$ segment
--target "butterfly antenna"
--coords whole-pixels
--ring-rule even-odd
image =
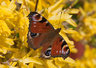
[[[37,11],[37,7],[38,3],[39,0],[36,0],[35,12]]]

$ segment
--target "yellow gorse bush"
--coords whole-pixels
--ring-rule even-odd
[[[93,58],[96,58],[96,55],[93,56],[94,52],[96,52],[94,47],[90,53],[90,49],[88,45],[86,45],[86,48],[84,56],[81,60],[74,60],[69,57],[64,60],[62,57],[58,57],[54,58],[52,57],[49,59],[40,58],[40,54],[41,48],[40,48],[36,50],[31,49],[33,48],[28,47],[27,40],[27,36],[29,24],[29,20],[28,17],[27,17],[30,12],[35,10],[35,4],[36,0],[0,0],[0,68],[37,68],[76,68],[80,67],[87,68],[85,67],[94,68],[96,65],[96,59]],[[95,26],[96,19],[95,21],[96,14],[91,16],[87,16],[86,12],[93,10],[92,8],[88,9],[88,7],[91,5],[87,2],[85,2],[83,10],[81,7],[78,9],[74,8],[68,9],[64,9],[65,6],[66,8],[66,2],[67,4],[68,0],[39,0],[37,12],[42,13],[41,15],[45,17],[53,26],[55,28],[60,28],[62,29],[60,33],[65,40],[68,44],[71,52],[76,52],[76,50],[74,47],[74,43],[68,39],[67,35],[71,35],[72,38],[79,41],[86,37],[86,39],[95,34],[94,29],[95,31],[96,25]],[[79,27],[78,26],[74,20],[72,18],[73,15],[71,14],[78,14],[80,11],[85,18],[83,19],[85,20],[81,20],[84,22],[85,26],[79,31],[73,30],[72,28],[68,28],[66,29],[64,25],[64,22],[66,22],[71,25],[75,27]],[[83,32],[87,32],[85,31],[88,30],[91,31],[88,33],[82,33],[82,30],[86,27],[87,29],[86,28]],[[93,7],[94,9],[95,4],[91,4]],[[91,26],[93,27],[90,27],[90,24],[92,25]],[[76,0],[77,3],[78,0]],[[92,22],[92,24],[90,23],[91,22]],[[91,34],[89,33],[91,32]],[[86,23],[87,22],[89,23]]]
[[[92,45],[88,45],[88,43],[91,39],[92,36],[94,36],[95,39],[96,37],[94,35],[96,35],[96,30],[95,32],[96,28],[96,6],[95,8],[96,4],[96,1],[92,0],[92,2],[84,1],[83,8],[81,7],[79,7],[80,13],[81,13],[79,22],[80,24],[76,27],[80,26],[77,31],[78,32],[74,32],[72,35],[72,38],[76,41],[82,41],[85,45],[85,49],[84,56],[80,59],[78,59],[75,61],[76,63],[77,64],[72,67],[75,68],[79,68],[77,67],[82,68],[95,68],[96,66],[96,55],[95,51],[96,53],[96,48],[91,48],[89,47],[93,45],[91,44]]]
[[[96,2],[91,2],[90,3],[86,1],[84,2],[84,5],[83,8],[82,7],[79,7],[80,12],[81,14],[79,19],[81,20],[79,21],[80,23],[79,23],[81,26],[80,26],[80,29],[78,29],[78,31],[79,33],[75,32],[75,33],[73,33],[72,37],[77,41],[79,41],[83,39],[87,40],[87,41],[90,40],[90,37],[94,36],[96,34],[96,31],[95,30],[96,30],[96,7],[95,7],[96,6]],[[83,9],[83,8],[85,8]],[[76,35],[75,34],[76,34]]]
[[[39,58],[40,56],[40,49],[38,49],[35,51],[32,49],[28,47],[27,40],[27,35],[28,31],[29,23],[28,17],[27,17],[30,12],[30,11],[34,11],[35,6],[35,2],[30,0],[4,0],[0,1],[0,53],[1,51],[0,58],[0,63],[1,61],[0,67],[2,68],[7,67],[12,68],[10,67],[15,68],[21,67],[24,68],[34,68],[32,67],[41,68],[52,68],[65,67],[67,63],[68,64],[73,64],[76,62],[72,59],[68,57],[65,61],[64,59],[59,57],[60,58],[53,58],[49,59]],[[43,9],[43,11],[42,15],[49,20],[52,25],[56,28],[62,28],[61,34],[70,46],[70,50],[71,49],[75,46],[73,46],[73,42],[68,39],[64,31],[65,29],[63,25],[62,24],[63,21],[65,21],[72,25],[76,27],[77,26],[75,22],[72,19],[70,13],[76,14],[80,11],[77,9],[73,9],[65,13],[62,9],[64,7],[63,4],[67,1],[63,1],[63,0],[51,2],[50,0],[45,1],[41,0],[39,0],[38,8],[38,12],[41,12]],[[46,3],[49,2],[49,4]],[[19,8],[19,7],[20,6],[22,7]],[[61,11],[62,13],[62,14],[60,13]],[[60,25],[60,26],[57,25],[61,24]],[[61,15],[61,19],[60,17]],[[70,30],[72,30],[71,28]],[[74,11],[75,10],[77,11]]]

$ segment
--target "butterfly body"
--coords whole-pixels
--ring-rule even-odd
[[[30,14],[28,16],[30,24],[29,25],[29,29],[27,37],[28,35],[28,44],[31,48],[36,49],[42,47],[41,56],[45,58],[50,58],[52,55],[53,57],[62,56],[64,58],[66,58],[69,54],[70,51],[68,46],[64,39],[63,40],[62,36],[59,35],[59,33],[61,29],[62,28],[54,29],[53,27],[45,18],[38,13],[36,12],[30,12]]]

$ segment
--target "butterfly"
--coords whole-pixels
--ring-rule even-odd
[[[67,58],[70,52],[69,46],[68,46],[66,42],[59,33],[61,29],[62,28],[54,29],[54,28],[43,16],[35,11],[36,12],[30,12],[29,16],[28,14],[29,22],[29,29],[27,37],[28,39],[28,43],[29,47],[33,48],[35,50],[41,47],[42,47],[41,53],[41,57],[47,58],[54,57],[63,57],[64,59]]]

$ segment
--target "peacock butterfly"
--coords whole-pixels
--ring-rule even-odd
[[[52,57],[50,56],[55,57],[63,57],[65,60],[66,56],[67,58],[70,52],[70,50],[66,42],[62,37],[62,36],[59,35],[59,33],[61,29],[62,28],[54,29],[53,27],[45,18],[38,13],[36,12],[30,12],[29,16],[28,14],[29,22],[30,22],[29,25],[29,29],[27,37],[28,37],[28,44],[31,48],[36,49],[42,47],[41,53],[41,57],[48,58]]]

